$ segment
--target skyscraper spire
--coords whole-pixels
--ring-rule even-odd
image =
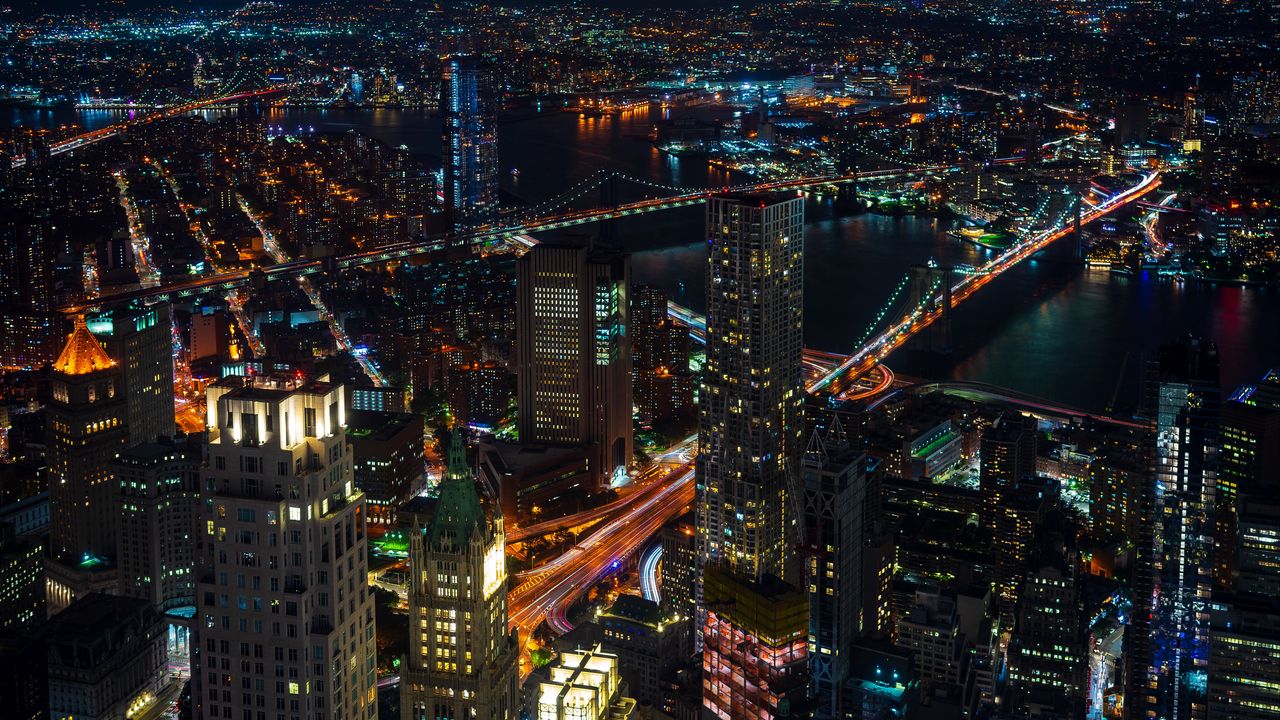
[[[460,426],[452,431],[450,445],[447,452],[447,467],[444,480],[470,480],[472,475],[471,469],[467,461],[465,436]]]

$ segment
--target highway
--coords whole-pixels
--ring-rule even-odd
[[[645,599],[656,603],[661,601],[659,573],[663,551],[661,543],[655,543],[648,548],[641,557],[639,564],[640,585],[642,594]]]
[[[573,629],[566,616],[568,609],[595,583],[620,566],[628,554],[648,541],[667,522],[684,513],[694,500],[694,471],[683,465],[657,486],[659,490],[626,512],[611,520],[562,557],[566,559],[550,572],[537,574],[525,580],[512,589],[509,596],[509,622],[517,628],[522,638],[529,638],[545,618],[550,630],[563,634]]]

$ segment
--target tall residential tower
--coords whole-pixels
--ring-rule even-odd
[[[491,75],[476,56],[462,54],[445,56],[441,61],[440,110],[443,126],[443,188],[445,207],[455,230],[461,231],[493,223],[498,215],[498,164],[495,92]]]
[[[376,717],[374,600],[368,585],[365,500],[354,484],[351,454],[346,443],[346,412],[343,386],[326,382],[266,377],[229,377],[208,388],[208,441],[202,475],[195,572],[197,609],[192,640],[192,697],[197,717],[243,718],[265,711],[275,716],[330,720],[366,720]]]
[[[714,198],[708,204],[707,229],[709,241],[706,363],[700,395],[699,452],[698,462],[699,528],[703,564],[722,564],[735,573],[753,579],[769,573],[788,580],[794,574],[785,567],[786,550],[794,543],[799,503],[796,498],[803,446],[805,392],[802,381],[803,200],[793,195],[733,195]]]
[[[798,580],[798,564],[794,560],[801,511],[800,484],[804,426],[804,389],[802,381],[803,199],[781,193],[766,195],[728,195],[708,201],[707,360],[700,398],[697,504],[702,611],[704,709],[722,719],[742,717],[767,718],[785,715],[789,704],[803,697],[808,627],[808,598],[786,582]]]

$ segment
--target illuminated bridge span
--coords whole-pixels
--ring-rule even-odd
[[[889,180],[920,175],[958,171],[962,167],[938,165],[918,168],[881,170],[838,175],[829,175],[701,189],[671,196],[624,203],[612,207],[573,211],[533,219],[508,226],[398,243],[335,258],[297,260],[258,270],[242,270],[190,279],[154,288],[146,288],[97,299],[87,304],[65,308],[66,312],[77,313],[140,302],[171,301],[188,299],[208,292],[225,292],[245,285],[333,270],[345,270],[365,265],[399,261],[461,245],[486,246],[501,244],[518,247],[532,245],[535,241],[525,236],[531,233],[561,229],[597,222],[700,204],[717,195],[735,192],[803,191],[852,183]]]
[[[1073,231],[1073,222],[1061,222],[1056,226],[1024,238],[987,263],[964,274],[944,293],[930,297],[924,306],[913,307],[900,319],[862,345],[832,371],[809,385],[808,391],[839,394],[874,367],[886,356],[941,318],[949,309],[957,306],[979,289],[1023,260]],[[1160,185],[1159,171],[1153,171],[1135,185],[1111,196],[1080,217],[1081,224],[1091,222],[1137,200]],[[941,300],[949,294],[948,302]]]
[[[278,85],[268,88],[213,97],[169,106],[148,113],[138,118],[114,124],[70,138],[50,146],[50,155],[57,155],[76,150],[105,139],[117,136],[130,127],[142,125],[171,118],[219,104],[232,103],[282,92],[287,89]],[[15,168],[25,165],[26,157],[13,157],[12,163]]]

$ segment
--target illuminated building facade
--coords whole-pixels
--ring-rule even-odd
[[[441,482],[435,508],[424,512],[425,524],[416,521],[410,536],[409,652],[401,668],[401,720],[452,720],[460,718],[515,719],[519,713],[518,641],[516,629],[508,631],[505,538],[501,511],[483,507],[472,471],[466,460],[465,438],[458,432],[449,447],[447,474]]]
[[[12,631],[36,625],[45,618],[44,557],[44,540],[38,535],[17,535],[14,523],[0,521],[0,576],[3,580],[0,584],[0,631]]]
[[[699,394],[699,451],[697,463],[697,500],[703,652],[703,703],[705,711],[722,718],[785,716],[791,703],[804,699],[808,657],[808,596],[785,582],[799,575],[793,547],[799,538],[805,395],[802,382],[803,200],[795,195],[778,193],[766,195],[723,195],[708,201],[706,227],[708,240],[706,366]]]
[[[866,463],[864,454],[854,449],[837,415],[832,412],[832,420],[823,433],[815,428],[803,459],[804,555],[805,569],[803,574],[809,601],[808,645],[810,684],[815,716],[827,718],[842,717],[841,688],[849,673],[849,653],[867,623],[863,616],[863,586],[864,510],[866,499]]]
[[[635,715],[636,700],[621,695],[618,657],[602,651],[599,645],[593,649],[562,653],[557,664],[550,668],[548,680],[540,683],[535,698],[536,706],[530,716],[540,720],[624,720]]]
[[[590,451],[592,473],[601,484],[628,467],[632,457],[632,359],[630,313],[630,262],[627,254],[571,241],[562,243],[540,243],[518,260],[517,299],[518,428],[521,443],[586,446]]]
[[[1208,718],[1227,717],[1254,720],[1280,715],[1280,583],[1280,473],[1280,375],[1273,369],[1258,383],[1241,388],[1223,405],[1219,487],[1235,491],[1225,509],[1221,504],[1216,530],[1222,534],[1226,518],[1234,535],[1229,546],[1220,544],[1215,536],[1215,570],[1229,568],[1230,586],[1216,583],[1211,610],[1208,703]],[[1234,551],[1229,567],[1217,557],[1226,547]]]
[[[354,485],[351,455],[347,446],[345,394],[342,385],[293,378],[231,376],[208,389],[208,440],[201,483],[202,509],[197,523],[196,608],[192,638],[192,699],[197,717],[241,718],[264,710],[278,715],[335,720],[365,720],[376,717],[374,601],[368,585],[365,499]]]
[[[1030,478],[1000,491],[1000,504],[997,508],[993,539],[995,562],[995,599],[1006,625],[1011,621],[1023,582],[1025,572],[1034,547],[1036,533],[1046,514],[1060,503],[1059,486],[1055,481]]]
[[[459,54],[441,58],[440,109],[443,128],[443,188],[445,207],[451,218],[454,229],[460,231],[493,223],[497,220],[499,207],[498,186],[499,163],[497,142],[496,101],[492,78],[478,57]]]
[[[1150,694],[1157,716],[1173,720],[1204,717],[1208,659],[1209,600],[1211,587],[1213,519],[1212,515],[1218,460],[1220,409],[1218,354],[1215,344],[1187,337],[1174,344],[1162,346],[1148,378],[1148,407],[1156,419],[1156,434],[1152,574],[1154,585],[1151,632],[1152,659],[1149,669],[1153,690]],[[1135,615],[1145,608],[1135,606]]]
[[[963,639],[960,629],[960,620],[955,596],[936,589],[923,590],[917,589],[911,606],[898,622],[896,645],[911,651],[913,659],[913,675],[926,693],[936,689],[940,692],[949,687],[958,685],[961,678],[963,651]]]
[[[1276,717],[1280,710],[1280,602],[1280,504],[1273,491],[1269,497],[1242,497],[1239,514],[1237,587],[1234,591],[1215,593],[1211,609],[1210,650],[1208,674],[1208,718],[1226,717],[1253,720]]]
[[[808,655],[808,596],[774,577],[766,575],[758,581],[745,579],[711,565],[704,570],[703,585],[706,618],[703,628],[703,714],[725,720],[744,718],[770,719],[789,716],[792,708],[806,699]]]
[[[803,447],[805,393],[802,384],[803,199],[782,193],[771,195],[726,195],[708,201],[706,226],[708,241],[706,366],[699,396],[699,451],[697,469],[700,557],[703,566],[721,565],[746,579],[770,574],[784,578],[795,577],[794,567],[786,568],[789,551],[797,539],[797,497]]]
[[[72,600],[94,590],[115,591],[117,579],[110,567],[116,555],[116,513],[109,464],[127,443],[127,407],[121,370],[81,320],[77,322],[53,368],[47,427],[47,448],[50,496],[50,530],[47,587],[48,610],[51,615],[69,606]]]
[[[1016,618],[1008,649],[1008,679],[1014,705],[1025,714],[1034,716],[1050,710],[1062,717],[1077,716],[1084,709],[1077,706],[1085,691],[1085,665],[1080,659],[1087,656],[1080,620],[1080,592],[1077,580],[1078,557],[1073,530],[1062,513],[1051,513],[1040,525],[1018,598]]]
[[[1016,414],[1002,415],[983,433],[980,454],[980,468],[979,485],[984,497],[983,514],[984,525],[994,528],[997,510],[1000,504],[1002,491],[1012,487],[1027,477],[1036,475],[1036,422],[1033,417]]]
[[[1237,516],[1240,497],[1261,496],[1280,491],[1280,370],[1271,370],[1259,382],[1241,387],[1223,404],[1219,461],[1214,501],[1214,588],[1223,591],[1232,587],[1236,556]]]

